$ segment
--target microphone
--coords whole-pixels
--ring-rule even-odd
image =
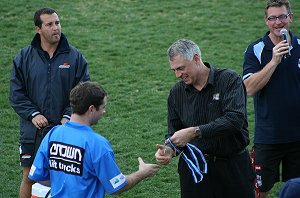
[[[289,42],[289,38],[288,40],[289,36],[288,38],[288,33],[287,29],[283,28],[280,30],[280,34],[282,35],[283,40],[285,40],[288,44]],[[290,49],[288,49],[288,55],[292,55],[290,53]]]

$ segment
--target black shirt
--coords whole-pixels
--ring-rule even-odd
[[[230,156],[244,149],[249,143],[249,134],[247,129],[248,125],[246,107],[246,92],[241,77],[234,71],[227,69],[217,69],[205,63],[206,67],[210,67],[210,71],[207,83],[203,89],[199,91],[192,86],[186,84],[182,81],[178,82],[171,90],[168,99],[168,129],[169,131],[165,138],[172,136],[177,131],[185,128],[199,126],[203,137],[194,139],[190,142],[199,148],[203,153],[212,154],[219,156]]]

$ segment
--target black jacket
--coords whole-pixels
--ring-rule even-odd
[[[39,34],[36,34],[30,45],[22,49],[17,55],[13,61],[10,84],[10,94],[9,99],[13,108],[20,117],[20,142],[33,144],[37,129],[31,122],[32,117],[38,114],[44,115],[50,122],[58,124],[63,117],[67,117],[71,115],[71,109],[69,103],[69,94],[72,88],[81,81],[85,81],[90,80],[87,61],[81,53],[75,48],[69,45],[66,37],[62,34],[58,47],[51,60],[47,52],[43,51],[40,45],[40,38]]]

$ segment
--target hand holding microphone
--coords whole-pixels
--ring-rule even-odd
[[[289,38],[287,29],[283,28],[282,28],[280,32],[280,33],[282,36],[283,40],[285,40],[288,44],[289,42]],[[290,53],[290,49],[288,49],[288,53],[289,57],[291,54]]]

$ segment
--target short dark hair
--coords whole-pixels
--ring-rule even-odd
[[[291,8],[289,1],[290,0],[268,0],[266,1],[265,12],[265,16],[268,17],[267,14],[268,14],[267,12],[270,7],[280,7],[285,6],[287,9],[288,13],[292,13]]]
[[[34,23],[36,27],[37,25],[40,29],[42,27],[42,23],[43,23],[41,20],[40,16],[44,14],[48,14],[50,15],[54,13],[56,13],[58,16],[58,14],[54,9],[50,8],[42,8],[38,10],[37,10],[34,15]]]
[[[104,99],[107,94],[103,88],[96,82],[86,81],[88,82],[82,82],[77,85],[71,90],[70,95],[70,104],[72,109],[72,113],[75,113],[79,115],[83,115],[88,109],[92,104],[98,111],[100,105],[104,104]]]

